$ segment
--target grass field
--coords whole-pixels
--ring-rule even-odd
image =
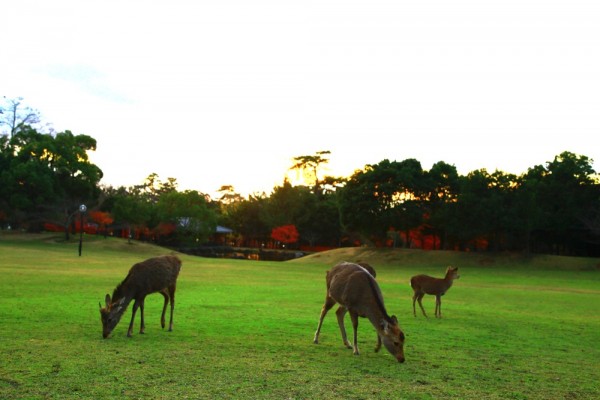
[[[98,304],[125,276],[131,265],[148,257],[168,252],[161,248],[109,238],[86,237],[81,258],[77,253],[77,241],[63,242],[59,236],[0,234],[0,399],[326,399],[600,399],[600,260],[543,256],[527,258],[520,256],[398,250],[342,249],[282,263],[185,257],[178,283],[173,333],[160,329],[161,295],[150,295],[146,302],[146,334],[138,335],[139,315],[133,337],[126,338],[129,310],[108,340],[102,340]],[[385,349],[374,354],[375,333],[368,321],[362,318],[359,328],[360,357],[343,347],[333,312],[325,319],[319,346],[311,343],[325,294],[325,271],[341,260],[370,262],[376,269],[389,314],[396,314],[407,337],[404,364],[399,364]],[[459,266],[461,277],[442,300],[443,319],[413,317],[409,276],[420,272],[441,276],[448,264]],[[433,316],[434,298],[428,296],[423,300],[429,315]]]

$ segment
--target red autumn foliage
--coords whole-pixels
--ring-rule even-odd
[[[271,238],[282,243],[289,244],[297,242],[299,238],[299,234],[295,226],[296,225],[286,225],[278,227],[272,229]]]
[[[112,224],[114,220],[110,214],[111,213],[99,211],[90,211],[88,214],[92,221],[102,226],[104,226]]]

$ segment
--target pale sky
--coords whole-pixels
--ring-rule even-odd
[[[480,168],[520,174],[566,150],[592,158],[600,171],[600,4],[599,0],[339,1],[321,0],[117,1],[19,0],[4,3],[0,9],[0,96],[21,97],[59,131],[66,130],[95,137],[99,148],[89,156],[104,172],[103,184],[116,186],[140,184],[152,172],[161,178],[176,177],[180,190],[191,189],[212,195],[223,185],[233,185],[239,193],[267,192],[281,184],[294,157],[329,149],[328,175],[349,176],[357,169],[385,160],[416,158],[426,170],[439,160],[455,165],[461,175]]]

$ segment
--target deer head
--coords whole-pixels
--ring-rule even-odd
[[[403,349],[405,338],[404,334],[399,327],[397,317],[394,315],[390,317],[390,321],[383,319],[381,322],[381,327],[380,336],[384,345],[389,352],[401,363],[405,361]]]
[[[449,277],[454,280],[460,278],[460,276],[458,273],[458,267],[455,267],[449,266],[446,271],[446,276]]]
[[[111,298],[108,293],[105,298],[105,305],[104,309],[99,302],[101,319],[103,327],[103,338],[107,338],[118,323],[125,310],[124,303],[126,298],[123,298],[119,301],[115,303],[111,303]]]

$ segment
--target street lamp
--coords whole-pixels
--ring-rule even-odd
[[[83,217],[87,209],[86,205],[82,204],[79,206],[80,218],[80,232],[79,251],[79,256],[81,256],[82,250],[83,228]]]

